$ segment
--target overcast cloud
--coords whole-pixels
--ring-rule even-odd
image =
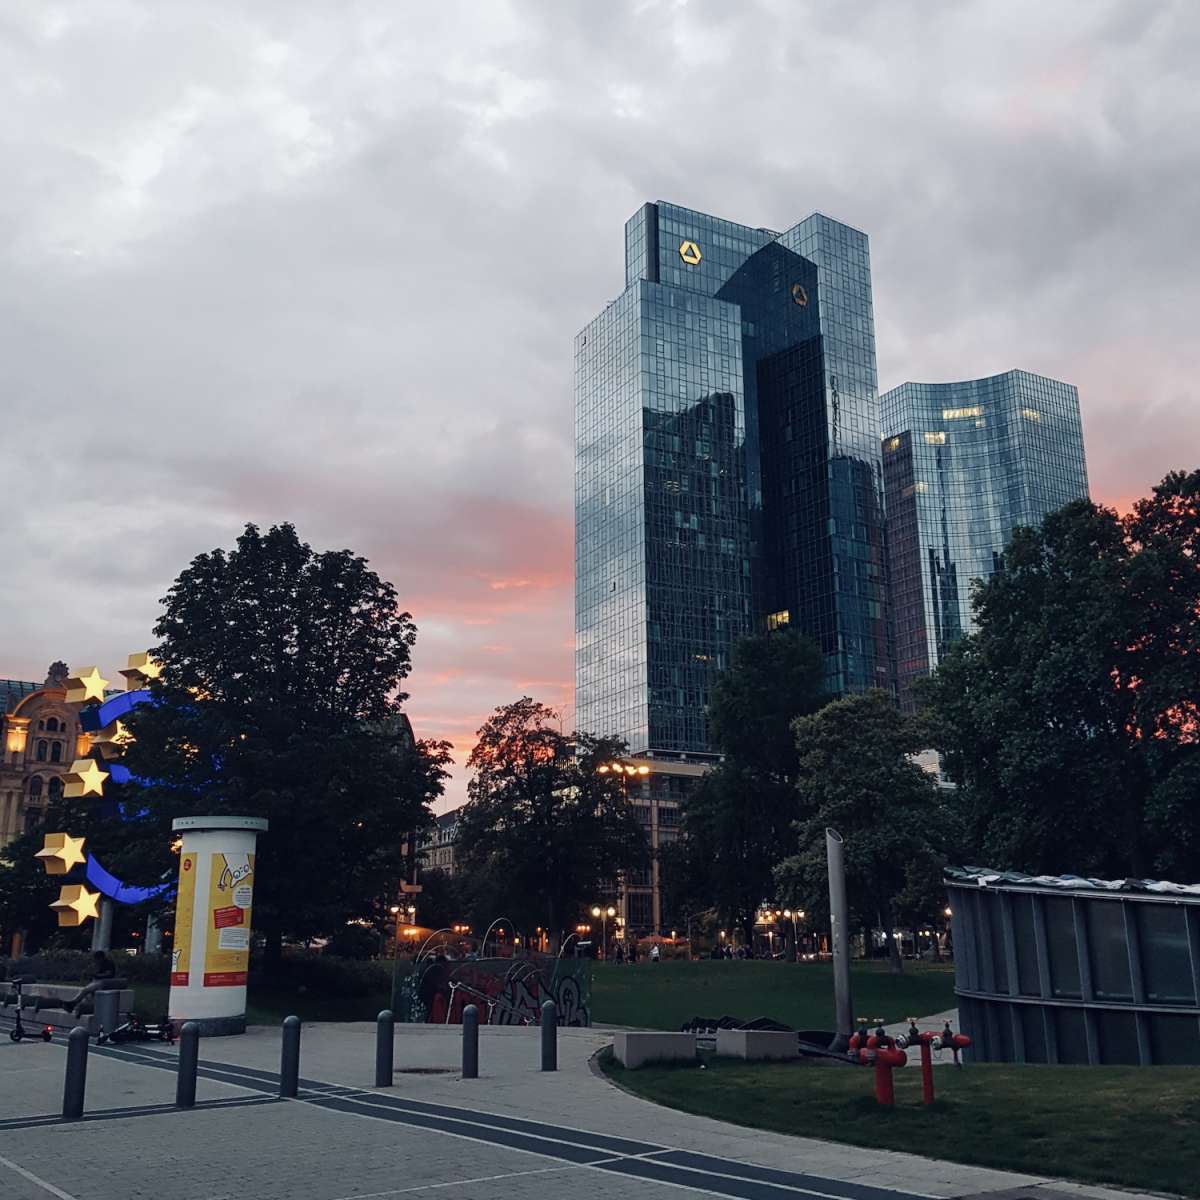
[[[193,554],[233,542],[244,522],[292,521],[316,548],[351,546],[393,582],[420,627],[409,709],[420,735],[450,737],[462,761],[487,710],[526,692],[569,711],[572,687],[572,335],[623,286],[623,222],[643,200],[664,199],[755,225],[784,228],[818,208],[871,235],[880,382],[955,379],[1023,366],[1079,385],[1094,496],[1122,506],[1173,468],[1198,465],[1196,212],[1200,212],[1200,8],[1193,0],[796,3],[792,0],[356,3],[83,0],[67,4],[10,0],[0,14],[0,676],[39,679],[53,657],[114,670],[148,642],[161,595]]]

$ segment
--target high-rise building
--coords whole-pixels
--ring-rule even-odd
[[[883,395],[883,458],[888,524],[891,632],[901,705],[911,709],[911,682],[936,667],[949,643],[973,629],[970,584],[1001,569],[1003,551],[1015,527],[1038,525],[1046,514],[1088,493],[1078,394],[1075,386],[1019,370],[991,377],[952,383],[905,383]]]
[[[705,709],[711,684],[741,633],[788,624],[813,637],[824,653],[829,687],[834,694],[887,684],[889,677],[883,590],[885,569],[879,417],[868,241],[863,233],[816,213],[782,233],[737,224],[661,202],[644,205],[626,224],[626,288],[576,338],[576,703],[578,728],[626,739],[632,752],[656,759],[702,759],[711,752]]]

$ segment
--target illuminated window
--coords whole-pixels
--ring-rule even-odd
[[[928,444],[935,445],[942,445],[946,443],[946,434],[943,430],[936,432],[925,432],[924,439]]]
[[[982,408],[978,406],[961,408],[943,409],[942,414],[942,420],[950,420],[982,416]]]
[[[1039,411],[1028,408],[1022,408],[1022,416],[1028,420],[1040,422],[1041,416]]]
[[[901,444],[901,437],[894,437],[885,442],[885,452],[893,452],[899,449]]]
[[[918,481],[902,489],[901,495],[904,499],[916,493],[928,493],[928,484],[924,481]]]
[[[790,621],[790,615],[789,610],[782,610],[774,613],[768,614],[767,619],[767,630],[772,631],[788,625]]]

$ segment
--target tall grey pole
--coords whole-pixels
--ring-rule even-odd
[[[846,1051],[854,1027],[851,991],[848,934],[849,915],[846,886],[843,838],[836,830],[826,827],[826,840],[830,901],[831,937],[837,1030],[829,1049],[838,1052]]]
[[[93,951],[108,951],[111,947],[111,943],[113,916],[113,902],[106,897],[102,897],[99,906],[99,918],[94,921],[93,925],[91,947]]]

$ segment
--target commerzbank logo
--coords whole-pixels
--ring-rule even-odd
[[[699,264],[702,258],[702,254],[698,245],[695,241],[687,240],[683,240],[679,247],[679,254],[681,259],[688,265],[694,266]]]

